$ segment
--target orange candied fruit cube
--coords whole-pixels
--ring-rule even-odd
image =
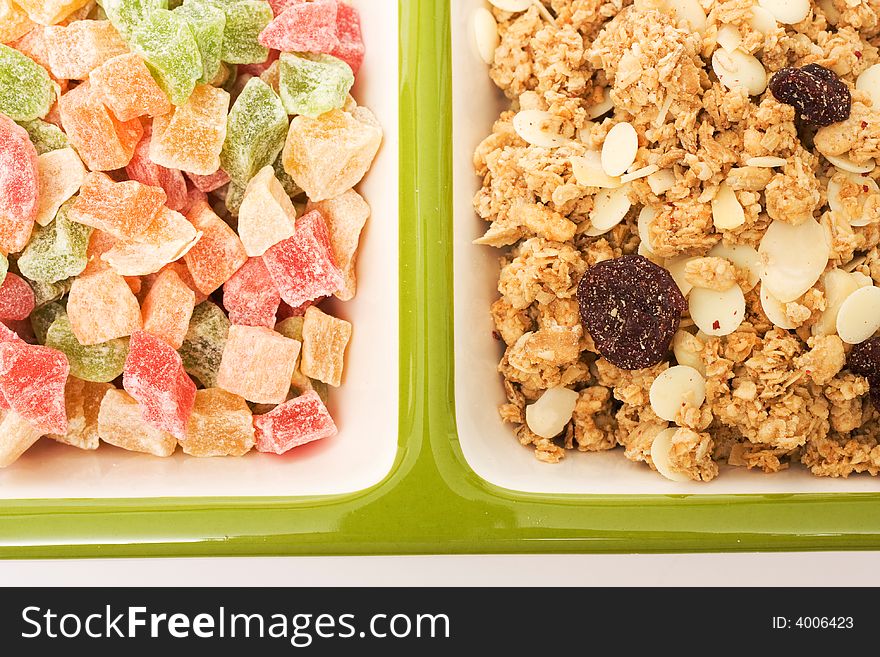
[[[194,203],[187,214],[187,218],[202,235],[201,240],[185,255],[185,260],[197,290],[208,296],[229,280],[247,260],[247,255],[238,236],[212,209],[206,201],[200,200]]]
[[[104,103],[120,121],[127,121],[143,116],[157,117],[168,113],[172,108],[170,101],[155,81],[142,58],[133,53],[126,53],[110,59],[91,73],[90,79],[96,90],[100,92]]]
[[[188,329],[195,303],[195,294],[172,269],[166,269],[160,273],[147,294],[142,305],[143,330],[165,341],[175,349],[179,349],[182,345]]]

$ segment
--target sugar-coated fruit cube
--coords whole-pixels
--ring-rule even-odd
[[[112,384],[87,382],[70,375],[67,382],[65,390],[65,401],[68,420],[68,430],[66,434],[50,434],[49,437],[59,442],[85,450],[96,450],[99,446],[98,419],[101,402],[107,391],[114,389]]]
[[[84,181],[86,174],[86,170],[79,157],[73,149],[65,148],[48,152],[38,156],[37,164],[39,188],[38,197],[38,205],[35,221],[41,226],[46,226],[54,219],[60,207],[74,195],[78,192]]]
[[[363,41],[359,11],[354,7],[345,2],[339,2],[337,13],[337,35],[339,43],[329,54],[346,62],[351,68],[354,74],[357,74],[363,62],[365,55],[365,46]]]
[[[29,281],[35,296],[35,304],[37,308],[51,302],[56,301],[69,292],[72,284],[72,279],[67,279],[64,281],[60,281],[56,283],[44,283],[37,281]]]
[[[28,136],[27,132],[7,117],[0,114],[0,252],[6,254],[21,251],[27,243],[32,232],[38,207],[38,164],[36,151]]]
[[[282,403],[286,398],[301,346],[299,342],[284,337],[266,327],[234,326],[230,327],[217,379],[217,386],[253,402],[272,404]]]
[[[75,336],[68,315],[65,313],[58,316],[47,331],[45,345],[60,351],[66,355],[69,362],[71,375],[85,381],[100,383],[111,382],[122,374],[128,350],[128,338],[119,338],[93,345],[82,345]]]
[[[117,338],[125,337],[140,329],[142,324],[140,308],[137,299],[122,276],[109,269],[76,278],[71,287],[68,299],[67,310],[73,331],[78,341],[84,345],[95,345]]]
[[[86,268],[81,275],[87,275],[110,268],[109,266],[102,258],[103,254],[110,250],[118,241],[115,237],[105,232],[98,229],[93,229],[88,244],[86,253],[88,262]]]
[[[107,17],[124,37],[129,38],[135,27],[144,21],[155,9],[168,9],[168,0],[98,0],[98,4],[102,7]]]
[[[91,87],[91,83],[87,81],[62,95],[58,105],[61,122],[70,142],[90,170],[95,171],[109,171],[125,167],[131,159],[137,144],[143,136],[143,127],[139,120],[119,122],[104,105],[100,97]]]
[[[346,301],[355,297],[357,285],[356,272],[356,262],[361,233],[371,213],[370,207],[362,197],[355,190],[350,190],[338,197],[317,203],[309,203],[307,211],[318,209],[324,218],[328,228],[330,241],[335,261],[343,273],[344,279],[343,286],[334,295],[341,300]]]
[[[196,304],[202,303],[208,296],[198,291],[187,266],[184,260],[179,260],[170,263],[161,268],[158,272],[151,274],[142,276],[137,278],[140,282],[140,290],[136,292],[141,300],[148,294],[153,284],[165,270],[171,270],[175,272],[184,284],[185,284],[195,293]]]
[[[229,315],[230,322],[235,325],[274,327],[276,320],[276,315],[281,299],[279,294],[261,258],[250,258],[225,284],[223,290],[223,303]]]
[[[219,189],[231,181],[227,173],[219,168],[217,171],[209,175],[201,175],[186,173],[186,177],[191,181],[195,188],[204,193],[208,193]]]
[[[36,119],[32,121],[21,122],[20,125],[27,131],[31,141],[35,147],[37,154],[40,155],[56,150],[63,149],[69,147],[69,142],[63,131],[57,126],[40,119]]]
[[[229,331],[230,323],[222,309],[210,301],[205,301],[194,309],[187,334],[179,351],[185,370],[200,381],[207,388],[216,387],[217,377]]]
[[[52,323],[61,315],[66,315],[66,311],[65,307],[61,302],[53,301],[36,308],[31,314],[29,319],[34,335],[39,343],[45,345],[48,330]],[[2,327],[0,327],[0,333],[2,333]],[[2,341],[2,335],[0,335],[0,341]]]
[[[284,168],[282,154],[280,153],[272,165],[275,172],[275,176],[281,184],[288,196],[292,199],[302,194],[303,190],[299,188]]]
[[[285,10],[294,4],[298,4],[303,2],[306,0],[268,0],[269,4],[273,11],[274,16],[278,16]]]
[[[267,414],[254,416],[254,425],[256,432],[256,449],[261,452],[268,452],[282,454],[294,448],[314,441],[332,437],[338,433],[337,427],[316,391],[310,391],[298,397],[281,404]]]
[[[214,174],[220,166],[220,154],[227,132],[227,113],[231,96],[226,91],[207,85],[199,85],[194,90],[188,101],[175,109],[173,113],[154,119],[150,156],[152,161],[163,166],[201,175]]]
[[[260,34],[273,18],[272,11],[268,4],[262,0],[236,0],[232,3],[225,0],[207,0],[212,4],[223,9],[226,15],[226,23],[224,32],[221,57],[223,61],[233,64],[247,64],[263,62],[268,56],[268,50],[257,40]]]
[[[142,305],[143,330],[165,341],[175,349],[180,348],[186,335],[195,304],[195,294],[180,278],[173,270],[168,269],[161,272],[147,294]]]
[[[298,52],[329,53],[339,45],[337,33],[337,0],[316,0],[312,2],[295,4],[282,11],[260,34],[259,39],[264,46],[285,52]]]
[[[316,117],[333,109],[338,109],[344,106],[349,92],[354,83],[354,76],[350,67],[343,61],[330,55],[306,53],[285,53],[281,55],[279,86],[280,95],[288,114],[300,114],[311,117]]]
[[[28,121],[46,116],[55,99],[55,89],[47,71],[31,59],[14,48],[0,44],[0,112],[17,121]]]
[[[112,389],[106,392],[100,404],[98,419],[98,431],[100,439],[109,444],[130,451],[140,452],[162,457],[167,457],[173,454],[177,446],[177,439],[169,433],[144,422],[142,418],[142,408],[138,401],[124,390]]]
[[[343,275],[336,263],[331,249],[327,227],[320,212],[313,211],[297,219],[295,235],[272,247],[264,254],[263,259],[270,274],[284,301],[295,308],[314,300],[334,294],[344,283]]]
[[[174,11],[186,20],[199,48],[202,64],[202,74],[198,82],[210,84],[217,76],[220,71],[222,50],[226,23],[226,15],[222,9],[210,3],[199,0],[190,0]]]
[[[172,210],[182,211],[188,206],[188,192],[185,178],[182,172],[176,169],[170,169],[155,163],[150,159],[151,135],[146,133],[138,145],[130,162],[126,167],[126,173],[130,179],[152,187],[161,187],[165,192],[167,197],[165,205]]]
[[[199,241],[184,257],[197,289],[206,295],[211,294],[229,280],[247,260],[247,255],[239,237],[212,209],[206,201],[199,200],[194,203],[187,214],[187,218],[202,235]]]
[[[218,388],[212,388],[197,391],[193,410],[188,423],[186,437],[180,444],[186,454],[199,457],[241,456],[251,450],[254,444],[253,416],[245,400],[241,397]]]
[[[184,370],[180,355],[164,341],[143,331],[137,331],[131,336],[130,347],[123,377],[123,385],[126,391],[141,404],[143,420],[155,428],[167,432],[181,440],[185,439],[187,423],[193,407],[196,387]]]
[[[258,78],[252,78],[247,83],[232,107],[228,117],[227,133],[221,156],[221,165],[233,181],[243,187],[265,166],[273,162],[283,147],[288,128],[288,116],[279,97],[267,84]]]
[[[284,167],[299,187],[315,202],[337,197],[357,184],[369,169],[377,153],[382,140],[382,130],[372,113],[367,108],[357,107],[352,114],[341,110],[333,110],[315,118],[297,116],[292,120],[283,154]]]
[[[0,288],[0,319],[7,320],[26,320],[35,307],[35,297],[32,289],[25,280],[11,272],[6,275]]]
[[[28,245],[19,257],[18,264],[20,272],[30,280],[50,284],[56,283],[78,275],[84,271],[88,263],[88,246],[93,228],[71,221],[69,215],[74,201],[68,201],[59,210],[54,221],[45,227],[38,227]]]
[[[174,105],[182,105],[186,102],[202,75],[202,61],[198,45],[185,17],[166,9],[155,9],[141,23],[134,27],[130,39],[131,48],[145,59],[156,80]]]
[[[262,256],[269,248],[293,235],[295,229],[296,211],[290,199],[279,181],[275,178],[273,166],[267,165],[248,183],[239,209],[238,232],[248,256],[255,257]]]
[[[87,175],[79,194],[71,210],[70,218],[74,221],[96,228],[120,240],[133,240],[145,235],[164,206],[167,196],[161,187],[148,186],[136,181],[116,182],[104,173],[93,172]]]
[[[59,351],[47,347],[31,345],[16,341],[0,342],[0,391],[10,408],[43,433],[67,433],[67,418],[64,399],[64,388],[69,372],[69,365],[66,356]]]
[[[92,71],[109,60],[128,51],[126,44],[109,21],[93,20],[79,20],[64,26],[57,25],[46,28],[44,33],[51,73],[55,78],[71,80],[85,80]]]
[[[300,371],[308,377],[322,381],[335,387],[340,385],[344,369],[344,355],[352,333],[352,325],[347,321],[327,315],[315,307],[309,307],[304,316],[302,349]]]
[[[16,40],[28,33],[35,27],[35,23],[28,17],[29,16],[10,0],[0,0],[0,43],[7,44]]]
[[[14,0],[29,16],[33,21],[42,25],[53,25],[59,23],[81,8],[88,4],[90,0]]]
[[[166,265],[183,257],[197,242],[201,235],[183,215],[167,208],[162,207],[146,231],[131,242],[119,242],[100,257],[115,271],[124,276],[142,276],[157,272]]]
[[[7,409],[0,409],[0,468],[7,467],[13,463],[37,441],[44,433],[13,410]]]
[[[100,95],[104,103],[119,121],[126,121],[143,116],[157,117],[168,113],[173,108],[166,95],[158,85],[141,57],[133,53],[127,53],[113,57],[91,72],[90,79],[93,86]]]

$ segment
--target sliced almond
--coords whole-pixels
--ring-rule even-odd
[[[666,0],[665,5],[671,11],[681,20],[685,21],[695,31],[701,34],[705,31],[707,22],[706,12],[697,0]]]
[[[837,318],[840,308],[846,299],[861,286],[859,281],[854,274],[835,268],[824,274],[822,278],[826,307],[816,323],[811,326],[811,333],[815,336],[825,336],[834,334],[837,329]]]
[[[652,383],[649,393],[650,405],[655,414],[662,419],[674,422],[680,410],[686,407],[700,408],[705,400],[706,394],[706,383],[702,374],[694,368],[686,365],[677,365],[662,372]]]
[[[623,184],[624,183],[649,176],[659,170],[658,165],[648,165],[625,174],[619,178]]]
[[[732,245],[728,246],[721,242],[711,249],[707,255],[711,256],[725,258],[734,264],[737,268],[746,272],[748,283],[751,289],[759,282],[762,270],[762,266],[761,257],[757,250],[750,246],[746,245]]]
[[[845,156],[826,155],[822,155],[837,168],[850,173],[870,173],[876,167],[876,163],[873,159],[862,164],[858,164],[854,162],[849,158]]]
[[[715,197],[711,203],[712,208],[713,222],[716,229],[721,231],[732,230],[741,226],[745,223],[745,216],[744,211],[734,192],[727,184],[722,182],[719,187]]]
[[[601,153],[601,161],[603,170],[610,176],[622,176],[634,162],[638,149],[638,136],[633,126],[627,122],[622,122],[613,126],[606,136]]]
[[[587,235],[596,236],[606,233],[620,223],[629,211],[632,204],[628,195],[630,188],[628,184],[613,190],[603,189],[594,197],[594,207],[590,215],[591,228],[587,231]]]
[[[760,292],[760,302],[765,314],[772,324],[779,328],[786,330],[791,330],[797,328],[789,319],[786,314],[785,304],[781,302],[767,290],[766,286],[762,286]]]
[[[647,245],[649,249],[651,247],[650,230],[650,226],[657,213],[656,209],[650,206],[644,206],[639,214],[637,222],[638,233],[642,244]]]
[[[859,75],[856,81],[856,89],[867,93],[870,95],[874,111],[880,110],[880,64],[875,64],[864,71]]]
[[[561,127],[561,120],[550,112],[539,110],[524,110],[517,113],[513,119],[513,126],[518,136],[531,145],[547,148],[553,148],[565,145],[569,140],[558,133]]]
[[[837,332],[841,340],[849,344],[858,344],[873,336],[880,328],[880,288],[873,286],[860,288],[849,295],[840,307],[837,317],[836,324]]]
[[[675,176],[672,169],[663,169],[651,174],[647,177],[648,185],[653,193],[658,196],[664,193],[673,187],[675,183]]]
[[[745,300],[742,289],[735,285],[724,291],[719,291],[702,288],[694,288],[689,294],[689,308],[691,317],[699,329],[711,336],[722,336],[731,334],[740,326],[745,316]]]
[[[772,168],[784,166],[786,164],[787,160],[783,158],[774,156],[762,156],[760,157],[753,157],[746,160],[746,165],[761,168]]]
[[[860,191],[857,197],[857,208],[854,213],[848,212],[840,197],[842,183],[839,176],[835,176],[828,182],[827,193],[827,198],[830,209],[846,216],[852,226],[859,227],[872,223],[871,219],[864,211],[865,200],[868,195],[880,193],[880,187],[874,179],[860,174],[846,172],[840,175],[845,176],[851,183],[860,186]]]
[[[726,24],[720,27],[717,34],[716,40],[719,46],[725,50],[731,52],[739,48],[742,43],[742,38],[737,28],[732,25]]]
[[[678,286],[684,297],[688,297],[694,286],[688,282],[685,275],[686,265],[697,257],[683,255],[668,259],[664,265]]]
[[[678,428],[669,428],[660,432],[654,439],[651,445],[651,459],[658,473],[669,480],[682,483],[690,481],[690,478],[684,473],[674,470],[671,465],[669,456],[672,445],[672,440],[679,430]]]
[[[533,0],[489,0],[490,4],[503,11],[506,11],[512,13],[517,13],[525,11],[531,7],[533,3]]]
[[[490,11],[484,7],[480,7],[475,10],[473,17],[473,24],[474,36],[478,52],[485,63],[490,65],[494,63],[495,52],[500,42],[500,38],[496,20]]]
[[[781,23],[791,25],[799,23],[808,17],[810,10],[810,0],[758,0],[760,6],[768,11],[775,19]]]
[[[562,387],[555,387],[549,389],[534,403],[526,407],[526,423],[530,431],[539,436],[550,439],[556,436],[564,430],[566,424],[570,421],[578,399],[578,392]]]
[[[576,181],[578,185],[586,187],[593,187],[614,189],[622,185],[620,177],[613,177],[606,174],[602,167],[599,154],[595,152],[590,152],[587,156],[581,157],[572,157],[571,162],[573,173]]]
[[[875,284],[872,278],[860,272],[855,271],[850,274],[856,282],[859,288],[864,287],[871,286]]]
[[[706,367],[701,357],[701,353],[703,346],[702,342],[695,336],[688,332],[683,330],[679,330],[674,334],[672,345],[674,355],[678,364],[692,367],[705,377],[706,371]]]
[[[603,90],[603,97],[600,102],[586,109],[587,118],[591,120],[601,116],[612,110],[614,106],[610,94],[609,88],[605,87]]]
[[[755,4],[752,8],[752,17],[750,21],[751,27],[765,35],[775,30],[778,26],[777,20],[769,11]]]
[[[729,89],[740,88],[745,88],[751,96],[761,94],[767,87],[767,73],[760,61],[755,57],[739,50],[731,52],[727,52],[722,49],[718,49],[712,55],[712,68],[722,85]]]
[[[815,219],[810,218],[797,226],[776,220],[771,223],[762,239],[758,250],[762,258],[763,267],[761,279],[771,294],[782,302],[793,301],[812,288],[824,271],[830,256],[830,248],[826,231]]]
[[[840,19],[840,13],[834,5],[832,0],[819,0],[818,3],[824,14],[828,23],[833,26],[837,25]]]

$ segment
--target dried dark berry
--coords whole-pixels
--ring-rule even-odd
[[[588,270],[580,281],[577,291],[582,324],[592,337],[599,352],[610,362],[621,369],[634,370],[653,366],[662,360],[668,352],[672,339],[680,324],[681,315],[687,308],[686,300],[669,272],[641,256],[631,255],[600,262]]]
[[[870,385],[870,397],[874,406],[880,410],[880,338],[871,338],[861,343],[854,345],[847,359],[847,365],[854,374],[867,377]]]
[[[801,68],[789,67],[781,69],[774,74],[769,83],[770,91],[778,101],[793,106],[802,119],[814,125],[826,126],[849,119],[852,104],[850,91],[843,81],[832,71],[817,64],[810,64]]]

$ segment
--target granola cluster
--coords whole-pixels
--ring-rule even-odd
[[[599,451],[622,447],[625,456],[670,476],[705,482],[719,475],[719,463],[776,472],[797,461],[821,477],[880,472],[880,414],[871,401],[869,379],[851,372],[846,360],[856,340],[836,329],[835,318],[847,294],[880,284],[880,169],[872,166],[880,152],[880,108],[873,105],[867,71],[880,62],[880,4],[875,0],[825,0],[811,3],[805,18],[791,25],[774,19],[754,0],[542,0],[537,0],[521,13],[492,8],[499,38],[489,75],[512,103],[477,149],[473,161],[483,185],[473,201],[477,214],[490,225],[478,243],[502,249],[499,297],[490,310],[506,350],[499,366],[508,396],[500,415],[541,461],[558,462],[568,450]],[[637,254],[669,270],[690,302],[666,357],[644,369],[621,369],[608,360],[582,323],[577,290],[582,276],[599,262]],[[847,117],[824,127],[809,122],[791,105],[777,99],[766,84],[776,71],[816,64],[844,83],[852,98]],[[804,252],[804,268],[816,267],[815,281],[787,296],[767,271],[777,242],[795,249],[813,224],[827,243],[826,255],[813,264],[809,247]],[[673,416],[660,417],[652,383],[666,371],[682,364],[699,371],[705,384]],[[639,146],[626,173],[607,182],[590,174],[613,126],[626,122],[635,129]],[[568,423],[557,436],[538,435],[526,415],[547,390],[562,387],[577,393]],[[717,321],[706,331],[696,310],[728,298],[744,299],[744,310],[728,331]],[[651,447],[668,429],[676,429],[660,464]],[[544,117],[533,139],[525,139],[520,117]],[[610,229],[600,225],[612,207],[619,207],[621,189],[625,212]]]

